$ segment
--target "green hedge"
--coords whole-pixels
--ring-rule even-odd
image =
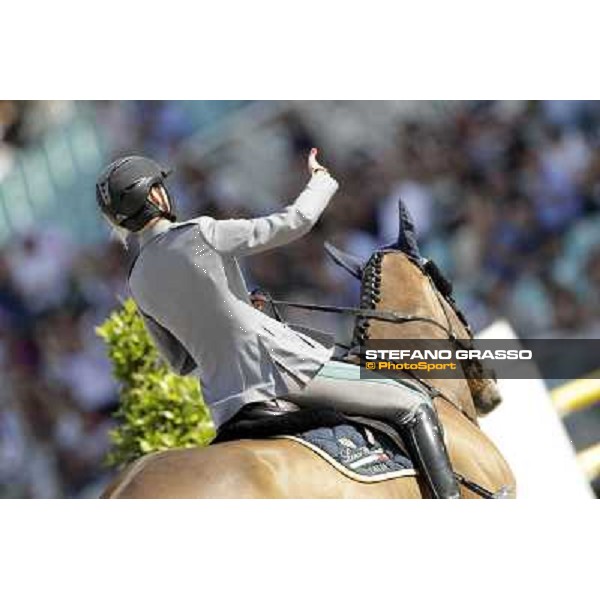
[[[124,466],[139,457],[155,451],[174,448],[204,446],[212,440],[215,434],[197,379],[193,377],[183,377],[175,375],[160,357],[144,326],[133,299],[128,299],[95,331],[105,341],[113,367],[113,373],[120,385],[120,406],[115,414],[119,425],[110,433],[113,445],[107,459],[110,465]]]

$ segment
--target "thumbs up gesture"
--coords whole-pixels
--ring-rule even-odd
[[[328,174],[328,169],[321,165],[317,159],[318,149],[316,148],[312,148],[308,156],[308,170],[311,175],[318,171],[323,171]]]

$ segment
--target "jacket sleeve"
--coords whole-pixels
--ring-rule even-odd
[[[216,220],[209,217],[201,217],[196,220],[207,243],[219,253],[243,256],[260,252],[288,243],[303,236],[313,227],[331,199],[338,187],[338,182],[325,172],[317,171],[311,178],[306,187],[294,203],[283,210],[264,217],[249,219]]]
[[[148,315],[140,310],[141,315],[145,326],[151,338],[154,342],[161,356],[176,374],[184,376],[190,374],[197,366],[194,360],[185,348],[173,334]]]

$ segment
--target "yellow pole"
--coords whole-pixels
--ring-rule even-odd
[[[577,457],[580,465],[583,469],[590,482],[600,476],[600,443],[598,443],[578,453]]]
[[[577,379],[558,387],[551,391],[551,397],[556,408],[562,417],[572,412],[586,408],[592,405],[600,400],[600,369],[593,372],[584,379]]]

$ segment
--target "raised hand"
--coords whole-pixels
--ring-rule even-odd
[[[323,166],[319,163],[317,159],[318,149],[316,148],[312,148],[308,156],[308,170],[311,175],[320,170],[327,173],[328,169]]]

